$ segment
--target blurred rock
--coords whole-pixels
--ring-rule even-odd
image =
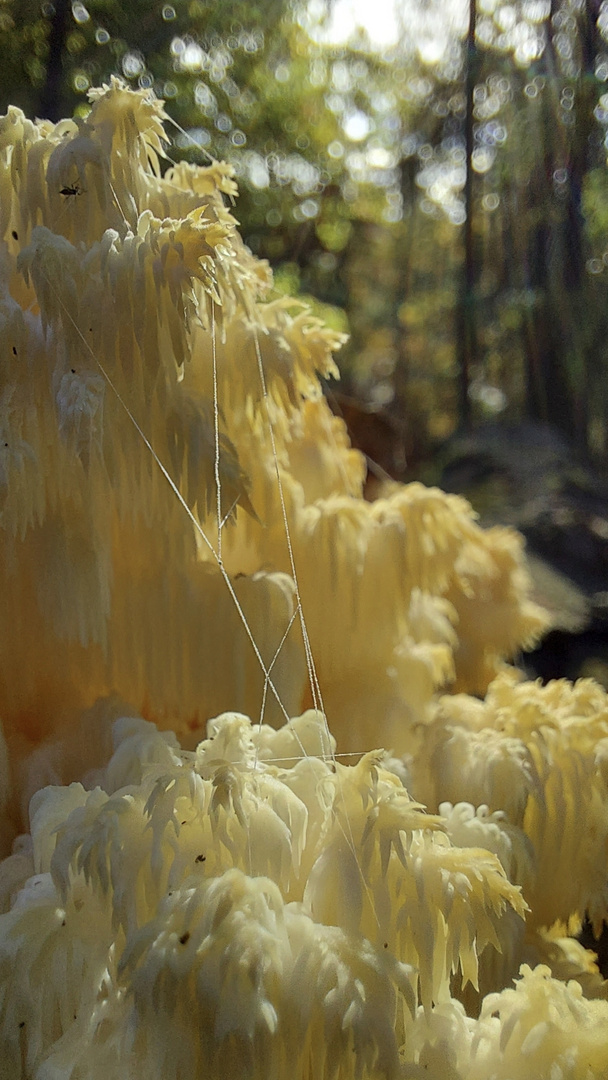
[[[591,676],[608,686],[608,482],[588,465],[578,462],[564,440],[547,425],[526,423],[512,426],[487,426],[470,435],[453,437],[443,449],[438,483],[446,490],[465,494],[479,514],[482,524],[509,524],[520,530],[527,539],[530,568],[534,583],[534,599],[550,611],[553,627],[538,649],[526,658],[527,670],[544,678]]]

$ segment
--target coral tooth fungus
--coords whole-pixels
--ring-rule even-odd
[[[605,1078],[608,1074],[608,993],[592,957],[572,936],[587,915],[598,933],[608,908],[608,702],[597,685],[524,684],[508,661],[543,631],[545,616],[531,601],[521,539],[509,529],[482,530],[465,500],[417,485],[396,487],[372,504],[363,501],[363,462],[322,397],[321,380],[336,373],[333,355],[341,341],[296,301],[273,298],[271,273],[244,246],[224,199],[237,193],[228,167],[162,166],[166,145],[163,104],[116,81],[92,94],[87,119],[34,124],[13,108],[0,121],[0,597],[0,844],[0,1078],[10,1080],[261,1078],[268,1080]]]

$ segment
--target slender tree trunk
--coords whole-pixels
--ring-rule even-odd
[[[476,0],[469,0],[469,23],[467,39],[466,68],[466,98],[465,141],[466,169],[464,195],[466,219],[464,225],[464,257],[458,315],[457,342],[459,377],[460,418],[462,427],[467,431],[471,425],[471,409],[469,392],[472,368],[477,358],[476,317],[474,304],[475,272],[473,205],[473,177],[472,158],[474,145],[473,130],[474,91],[477,77],[478,58],[475,38],[476,30]]]
[[[408,348],[408,332],[401,314],[401,307],[410,293],[417,221],[417,202],[415,181],[416,167],[413,157],[403,160],[400,167],[402,196],[404,208],[409,208],[409,215],[402,225],[403,238],[397,257],[397,276],[392,320],[396,351],[396,362],[393,380],[395,396],[393,407],[399,419],[405,426],[406,440],[405,454],[407,459],[406,463],[409,467],[419,459],[424,436],[420,430],[420,419],[413,415],[410,402],[410,368]]]
[[[552,421],[570,436],[582,454],[587,452],[590,375],[594,365],[588,346],[588,325],[593,316],[586,308],[589,301],[585,265],[585,240],[582,196],[584,181],[591,164],[591,142],[594,125],[593,112],[598,95],[594,71],[598,45],[597,19],[599,4],[594,0],[587,0],[577,19],[577,29],[581,54],[581,66],[575,89],[575,111],[571,128],[558,130],[556,141],[549,126],[555,119],[555,115],[547,117],[547,158],[546,181],[550,184],[556,168],[560,168],[567,179],[566,195],[558,204],[553,193],[553,221],[548,245],[545,289],[546,303],[545,315],[549,329],[547,337],[551,350],[546,359],[545,377]],[[554,109],[558,109],[557,92],[557,65],[552,20],[548,21],[547,58],[550,77],[555,88]],[[552,0],[552,17],[558,10],[557,2]]]
[[[67,114],[64,86],[63,59],[70,23],[71,4],[70,0],[55,0],[49,38],[49,54],[46,72],[46,78],[40,94],[37,111],[40,118],[51,120],[56,122]]]

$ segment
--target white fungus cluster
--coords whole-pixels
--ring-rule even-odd
[[[608,989],[591,954],[574,939],[586,916],[598,933],[608,912],[608,708],[606,694],[592,683],[522,684],[507,662],[541,633],[546,619],[531,601],[521,538],[509,529],[482,530],[466,501],[420,485],[395,486],[372,504],[363,500],[364,463],[320,392],[340,340],[297,302],[273,296],[270,271],[244,247],[226,204],[237,192],[227,166],[166,165],[163,105],[114,81],[92,95],[89,116],[56,124],[29,121],[15,108],[0,120],[0,957],[0,1080],[607,1080]]]
[[[497,945],[501,919],[509,909],[521,920],[526,905],[491,853],[453,848],[436,817],[428,817],[372,752],[350,767],[314,754],[327,738],[323,717],[310,712],[278,731],[253,726],[243,716],[228,714],[210,724],[210,736],[193,751],[182,751],[174,736],[138,719],[120,719],[114,725],[115,752],[91,791],[79,784],[42,789],[31,801],[31,847],[2,863],[2,881],[10,911],[0,919],[0,1034],[6,1076],[124,1077],[273,1076],[323,1077],[398,1076],[410,1034],[438,1004],[450,1002],[450,979],[457,972],[476,983],[478,954]],[[416,1001],[424,1010],[416,1021]]]

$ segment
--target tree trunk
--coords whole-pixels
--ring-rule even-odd
[[[587,299],[585,238],[582,205],[583,184],[590,165],[590,138],[594,127],[593,110],[597,95],[594,67],[597,48],[597,0],[588,0],[578,22],[580,50],[580,68],[575,87],[575,110],[571,125],[566,126],[559,117],[560,78],[554,44],[552,19],[559,5],[553,0],[547,31],[545,58],[548,100],[544,104],[542,123],[542,141],[529,187],[528,213],[535,223],[528,237],[528,283],[537,297],[534,321],[527,334],[528,410],[532,417],[549,421],[574,442],[581,453],[586,454],[590,372],[593,368],[593,357],[589,352],[589,312],[584,312]]]
[[[56,122],[68,113],[64,83],[63,59],[67,37],[70,27],[71,4],[70,0],[55,0],[49,36],[49,52],[45,82],[41,90],[38,104],[37,113],[40,118],[46,119]]]
[[[457,349],[459,376],[460,421],[463,428],[468,431],[471,426],[471,409],[469,392],[472,368],[477,358],[476,321],[474,289],[475,285],[475,264],[473,222],[473,177],[472,158],[474,145],[473,126],[474,92],[477,77],[478,57],[475,38],[476,28],[476,0],[469,0],[469,23],[467,39],[466,72],[465,160],[466,168],[464,195],[465,202],[464,253],[461,288],[457,316]]]

